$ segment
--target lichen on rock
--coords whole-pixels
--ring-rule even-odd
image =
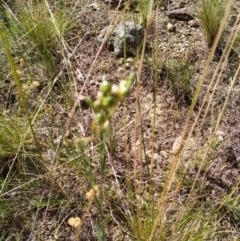
[[[141,45],[143,39],[144,33],[144,28],[140,25],[130,21],[125,21],[127,22],[122,22],[118,25],[116,27],[113,31],[107,42],[108,50],[113,51],[116,53],[117,58],[118,57],[122,57],[124,53],[124,46],[126,42],[126,52],[127,56],[131,55],[135,55],[135,53]],[[98,40],[101,44],[109,27],[105,27],[100,33],[97,39]]]

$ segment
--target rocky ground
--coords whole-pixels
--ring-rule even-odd
[[[116,177],[121,184],[125,183],[129,174],[133,183],[136,176],[142,175],[143,185],[147,184],[147,170],[148,164],[142,156],[140,128],[142,128],[146,153],[150,160],[153,156],[154,164],[152,180],[156,188],[156,192],[162,189],[173,154],[173,147],[181,133],[193,95],[205,65],[210,51],[196,13],[198,6],[197,1],[164,1],[159,7],[148,35],[147,44],[140,84],[140,92],[137,92],[137,84],[133,84],[132,93],[126,103],[122,102],[113,120],[113,129],[117,144],[114,155],[107,165],[106,179],[114,183]],[[212,101],[209,113],[201,127],[202,114],[190,140],[184,159],[187,163],[181,163],[182,170],[188,165],[189,174],[190,178],[199,175],[198,181],[204,183],[204,198],[216,203],[232,191],[233,187],[239,185],[240,177],[240,105],[239,100],[240,80],[239,77],[232,92],[217,133],[213,136],[219,146],[212,150],[209,157],[210,163],[206,172],[198,173],[199,164],[196,159],[189,163],[194,154],[202,152],[207,148],[206,144],[226,97],[229,86],[238,65],[240,56],[239,52],[232,54],[225,69]],[[112,83],[118,83],[132,72],[138,70],[139,60],[135,55],[127,57],[126,62],[105,46],[94,61],[101,45],[97,40],[101,31],[121,14],[103,1],[89,1],[85,4],[76,3],[74,14],[76,27],[69,34],[66,39],[74,77],[73,83],[70,88],[76,98],[82,90],[81,95],[95,99],[103,76]],[[61,209],[54,207],[48,207],[41,210],[35,227],[38,233],[40,226],[41,234],[29,234],[29,230],[25,229],[25,240],[75,240],[75,232],[67,224],[67,218],[71,216],[82,216],[83,212],[80,203],[84,203],[84,197],[87,190],[86,181],[81,178],[81,171],[70,167],[66,164],[59,169],[52,173],[58,183],[67,194],[69,198],[61,204]],[[132,240],[122,218],[115,208],[115,191],[110,189],[108,192],[113,196],[104,205],[105,210],[112,218],[106,233],[107,240]],[[92,135],[91,130],[93,114],[90,108],[81,103],[71,123],[71,136],[76,137],[87,137]],[[221,55],[220,46],[209,68],[188,128],[194,122],[213,74]],[[93,207],[82,230],[81,240],[97,240],[92,223],[97,215],[97,211]],[[191,74],[188,92],[182,92],[182,86],[171,87],[170,69],[172,75],[180,81],[185,75]],[[64,125],[69,114],[61,107],[62,96],[58,96],[60,105],[55,108],[55,115],[59,117],[59,126]],[[221,222],[232,231],[240,233],[239,216],[237,220],[225,219]],[[182,203],[185,195],[189,194],[189,186],[185,185],[180,189],[176,203]],[[141,113],[141,122],[136,122],[137,114],[136,93],[139,93]],[[240,9],[240,3],[236,2],[229,18],[235,18]],[[152,137],[154,111],[156,111],[155,122],[155,140],[153,146]],[[64,69],[65,81],[68,80],[69,69],[62,64],[58,67]],[[222,42],[226,41],[231,25],[227,25]],[[188,62],[183,74],[179,68],[179,64]],[[46,182],[44,195],[48,196],[53,189],[49,189]],[[46,149],[46,157],[51,160],[53,153]],[[20,224],[12,232],[19,233],[22,229]],[[154,49],[157,44],[159,52],[157,57]],[[233,194],[239,196],[239,186]],[[56,141],[60,134],[56,132],[54,136]],[[159,64],[156,76],[156,59]],[[94,67],[88,76],[89,71],[94,62]],[[133,10],[129,10],[129,19],[132,14]],[[49,123],[50,119],[45,119],[45,124]],[[94,149],[89,155],[95,155]],[[96,163],[92,165],[97,171]],[[106,188],[114,188],[115,184]],[[43,128],[39,135],[44,133]],[[58,199],[64,194],[60,193]],[[19,223],[23,217],[19,217]],[[128,157],[126,162],[126,152]]]

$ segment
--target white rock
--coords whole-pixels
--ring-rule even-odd
[[[175,32],[176,30],[176,26],[172,25],[174,24],[168,23],[167,26],[167,30],[170,32]]]
[[[179,52],[181,53],[185,51],[186,49],[183,47],[182,47]]]
[[[129,63],[133,63],[134,61],[134,59],[129,57],[129,58],[126,59],[126,62]]]
[[[87,7],[91,8],[95,11],[98,11],[100,9],[100,5],[97,3],[93,3],[86,6]]]
[[[62,135],[60,135],[55,139],[54,140],[54,144],[59,144],[62,139]]]
[[[201,25],[195,20],[190,20],[188,23],[190,27],[195,28],[199,27]]]
[[[166,151],[162,150],[161,152],[160,150],[160,154],[166,159],[168,158],[168,153]]]
[[[126,63],[126,65],[125,65],[128,70],[131,66],[131,64],[130,63]]]
[[[151,150],[147,150],[146,152],[146,156],[149,158],[151,158],[152,154],[152,151]]]
[[[154,162],[153,165],[153,167],[150,163],[148,166],[149,169],[156,167],[155,166]]]
[[[135,144],[135,146],[139,146],[140,144],[140,140],[137,140]],[[131,118],[131,117],[130,116],[130,118]]]
[[[172,151],[174,154],[179,150],[181,143],[181,136],[180,136],[176,138],[174,143],[172,147]]]
[[[219,130],[216,131],[216,135],[217,137],[221,136],[225,136],[225,133],[223,131]]]
[[[91,80],[90,83],[91,86],[95,85],[97,83],[93,80]]]
[[[157,163],[161,161],[161,158],[159,154],[158,153],[154,153],[153,156],[153,158],[154,162],[158,162]]]

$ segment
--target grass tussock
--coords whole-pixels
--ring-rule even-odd
[[[170,34],[158,29],[162,23],[155,10],[162,11],[153,1],[140,1],[138,7],[145,29],[141,55],[119,60],[96,42],[98,33],[106,22],[106,14],[114,14],[101,7],[102,2],[94,1],[94,6],[88,1],[69,1],[26,1],[0,5],[5,14],[0,17],[1,38],[0,49],[1,58],[0,81],[0,220],[1,240],[124,240],[153,241],[238,240],[240,234],[239,227],[240,209],[238,167],[238,146],[228,128],[229,115],[234,108],[236,116],[240,115],[235,94],[240,68],[236,61],[231,61],[232,56],[237,60],[239,52],[238,14],[218,62],[213,57],[228,20],[231,9],[231,0],[223,7],[226,2],[201,0],[198,15],[208,42],[207,50],[211,49],[208,55],[202,55],[203,43],[200,50],[194,46],[194,55],[190,51],[185,57],[172,55],[170,48],[161,49],[159,33],[164,34],[164,38],[170,38]],[[131,19],[133,9],[123,7],[113,12],[120,19]],[[154,38],[152,45],[148,46],[149,37]],[[237,129],[236,123],[231,120],[232,125]],[[189,101],[179,102],[183,97]],[[175,37],[180,37],[175,33],[170,33]],[[197,54],[198,58],[192,59]]]
[[[25,121],[26,120],[18,118],[8,119],[7,120],[6,116],[1,116],[0,123],[1,123],[0,136],[0,147],[1,153],[0,155],[2,159],[13,157],[20,154],[21,155],[23,148],[27,150],[27,146],[31,146],[32,139]]]
[[[227,3],[228,2],[224,0],[218,1],[220,0],[212,0],[214,1],[206,0],[201,0],[200,3],[200,7],[198,11],[198,17],[205,34],[207,41],[208,45],[211,47],[213,44],[219,29],[221,21],[223,18],[225,12],[225,8]]]
[[[19,10],[19,17],[18,19],[20,24],[23,29],[23,37],[28,39],[34,44],[39,55],[42,60],[51,73],[56,66],[56,57],[55,59],[56,51],[56,46],[60,44],[60,40],[61,36],[65,34],[69,27],[70,23],[68,19],[63,16],[65,15],[60,12],[55,13],[57,14],[51,16],[49,11],[46,5],[38,3],[37,5],[26,6],[22,6]]]

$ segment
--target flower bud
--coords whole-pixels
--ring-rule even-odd
[[[126,85],[122,85],[124,84],[120,85],[120,88],[119,93],[121,97],[128,97],[130,94],[130,87],[129,87]]]
[[[100,86],[100,93],[101,91],[103,95],[107,95],[110,91],[111,89],[111,85],[107,80],[103,80],[103,81]]]
[[[85,97],[84,100],[87,105],[92,106],[93,102],[92,102],[91,98],[87,97]]]
[[[113,84],[111,90],[111,94],[115,99],[119,99],[119,87],[115,84]]]
[[[94,198],[95,194],[94,190],[92,188],[90,191],[86,193],[86,199],[90,201]]]
[[[119,85],[120,89],[122,87],[128,87],[128,85],[129,85],[127,80],[122,80]]]
[[[97,94],[97,99],[101,99],[103,97],[103,93],[99,91]]]
[[[114,106],[115,102],[113,97],[111,96],[106,96],[108,97],[103,97],[102,100],[102,106],[105,107],[110,107]]]
[[[110,124],[109,120],[106,120],[102,126],[103,129],[106,130],[109,128],[109,124]]]
[[[97,113],[95,116],[96,121],[100,124],[103,123],[104,119],[105,119],[103,114],[101,113]]]
[[[102,105],[100,100],[98,99],[93,102],[93,107],[94,111],[99,111],[101,109]]]
[[[33,87],[31,88],[36,88],[40,85],[38,81],[33,81],[31,85]]]
[[[93,189],[95,191],[95,195],[97,198],[100,194],[100,191],[98,186],[96,184],[95,186],[94,184]]]

